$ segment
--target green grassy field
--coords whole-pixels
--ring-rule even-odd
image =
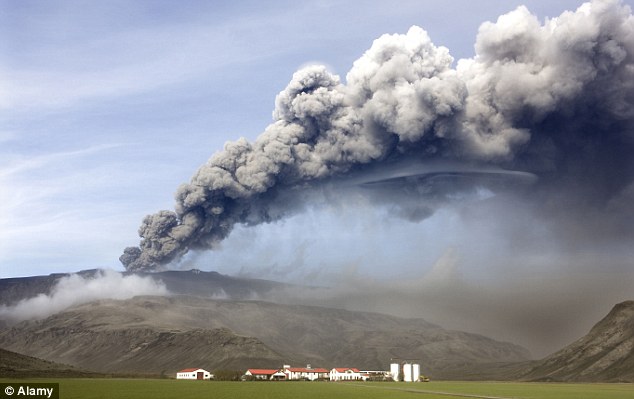
[[[60,386],[60,399],[129,398],[165,399],[169,398],[190,399],[202,398],[225,399],[255,398],[262,399],[331,399],[335,398],[356,399],[392,398],[397,399],[412,399],[418,397],[422,399],[449,398],[487,398],[544,399],[634,399],[634,384],[588,384],[465,382],[395,383],[361,383],[299,382],[221,382],[129,379],[102,379],[14,380],[0,379],[0,382],[16,382],[24,384],[31,382],[58,382]]]

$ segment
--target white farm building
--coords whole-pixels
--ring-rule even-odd
[[[362,375],[360,370],[356,368],[333,368],[329,373],[330,381],[345,381],[358,380],[367,379]]]
[[[213,374],[203,369],[197,368],[188,368],[190,369],[185,369],[178,372],[176,377],[177,379],[200,380],[209,380],[214,378]]]
[[[277,369],[248,369],[245,373],[243,378],[247,379],[258,380],[285,380],[287,376],[281,370]]]
[[[312,368],[308,365],[306,368],[292,367],[285,365],[280,371],[286,375],[288,380],[306,380],[310,381],[321,380],[325,380],[329,378],[329,371],[325,369],[321,368]]]

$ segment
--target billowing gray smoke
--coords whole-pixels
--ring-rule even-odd
[[[473,59],[461,59],[453,69],[453,60],[446,48],[434,46],[424,29],[413,27],[404,35],[385,35],[377,39],[347,74],[345,84],[321,66],[310,66],[295,73],[289,85],[276,97],[273,123],[252,143],[243,138],[229,143],[196,172],[189,184],[182,185],[176,193],[176,211],[161,211],[145,218],[139,230],[141,246],[126,248],[120,259],[128,270],[150,270],[176,259],[191,249],[211,248],[230,233],[235,224],[253,225],[278,220],[295,208],[284,202],[292,192],[392,165],[402,159],[465,165],[477,164],[480,170],[517,170],[540,176],[533,195],[543,203],[546,212],[558,213],[572,197],[583,203],[573,209],[613,209],[621,226],[631,226],[634,166],[634,134],[634,20],[628,7],[615,0],[600,0],[584,4],[575,12],[567,12],[542,24],[524,6],[480,27]]]

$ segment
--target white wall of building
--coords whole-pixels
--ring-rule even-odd
[[[179,372],[177,372],[177,374],[176,378],[178,379],[197,380],[198,378],[198,373],[202,373],[202,379],[207,380],[213,378],[213,375],[209,372],[203,369],[189,369],[187,370],[183,370]]]
[[[360,380],[362,379],[360,370],[355,369],[341,369],[333,368],[329,373],[329,377],[331,381],[347,381]]]
[[[329,374],[328,370],[320,369],[298,368],[286,367],[283,369],[283,373],[286,374],[288,380],[302,380],[306,379],[312,381],[322,378],[328,378]]]

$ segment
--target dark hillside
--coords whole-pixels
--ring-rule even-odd
[[[596,324],[589,333],[575,342],[541,361],[535,362],[533,366],[522,378],[532,380],[561,381],[593,381],[634,382],[634,300],[617,304],[608,315]]]

